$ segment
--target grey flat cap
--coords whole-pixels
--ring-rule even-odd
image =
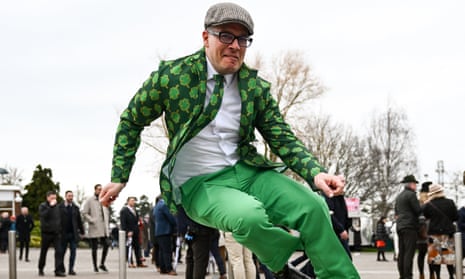
[[[238,23],[244,26],[248,31],[251,36],[253,33],[254,23],[249,13],[245,9],[238,5],[233,3],[219,3],[210,7],[206,14],[205,19],[205,28],[216,26],[229,23]]]

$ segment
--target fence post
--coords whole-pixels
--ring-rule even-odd
[[[9,279],[15,279],[17,278],[16,259],[16,231],[9,230],[8,235],[8,244],[9,264]]]
[[[456,269],[455,267],[456,273],[456,278],[463,278],[463,267],[462,256],[463,258],[462,251],[462,241],[461,232],[457,232],[454,234],[455,248],[455,255],[456,265],[455,263]]]
[[[118,241],[119,249],[119,279],[126,279],[127,275],[126,270],[127,265],[126,260],[126,231],[120,230],[119,231]]]

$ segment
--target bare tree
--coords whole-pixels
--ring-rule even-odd
[[[371,210],[374,215],[385,216],[393,209],[393,203],[397,194],[401,190],[399,182],[407,174],[417,172],[417,159],[413,147],[413,133],[409,126],[406,114],[401,110],[388,107],[386,111],[374,116],[369,129],[367,139],[369,160],[371,167],[369,171],[371,177],[370,182],[372,187],[377,190],[371,195]]]
[[[20,184],[23,179],[22,175],[22,171],[21,171],[16,168],[9,166],[5,166],[4,169],[7,170],[8,173],[2,175],[1,183],[5,185],[16,185]]]
[[[463,186],[464,181],[463,180],[463,173],[460,171],[454,171],[452,175],[452,179],[450,183],[450,187],[445,187],[448,189],[447,190],[451,191],[453,195],[451,197],[455,202],[457,206],[464,205],[465,205],[462,200],[465,199],[465,190]]]
[[[257,55],[254,60],[250,65],[261,70],[261,75],[272,84],[271,89],[271,93],[275,98],[279,106],[284,119],[286,119],[295,130],[296,126],[291,123],[301,123],[309,114],[302,115],[298,112],[307,111],[302,108],[312,100],[322,95],[326,89],[318,79],[305,59],[304,52],[295,50],[289,50],[275,55],[272,60],[269,71],[266,64],[261,56]],[[267,145],[262,141],[264,145],[264,152],[265,156],[273,161],[279,160],[276,155],[272,154]]]
[[[346,179],[346,196],[353,197],[358,197],[362,201],[368,199],[373,191],[367,182],[369,178],[367,171],[369,168],[369,163],[366,157],[367,146],[365,141],[354,134],[352,129],[341,124],[334,123],[328,115],[315,115],[308,119],[302,130],[298,128],[298,135],[317,158],[322,165],[329,167],[334,170],[336,174],[342,174]]]
[[[78,184],[74,193],[74,201],[80,206],[82,206],[86,198],[86,194],[84,188],[85,187],[80,187]]]

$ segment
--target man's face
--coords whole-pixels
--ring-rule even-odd
[[[102,189],[102,188],[103,187],[99,186],[95,188],[94,193],[94,194],[98,196],[99,194],[100,196],[100,193]]]
[[[410,184],[409,182],[410,189],[414,191],[416,191],[417,187],[417,184],[412,182]]]
[[[21,212],[23,215],[27,215],[28,213],[28,208],[27,207],[23,207],[22,209],[21,207]]]
[[[135,206],[136,202],[137,201],[133,198],[130,198],[127,203],[128,203],[128,206],[133,207]]]
[[[68,192],[65,197],[66,201],[69,203],[71,203],[73,200],[73,196],[74,196],[72,192]]]
[[[207,56],[215,70],[220,74],[231,74],[238,71],[243,63],[246,51],[246,47],[240,47],[236,38],[232,43],[228,44],[222,43],[217,35],[209,34],[206,29],[202,34],[202,35]],[[237,37],[241,36],[246,37],[248,36],[248,30],[243,26],[236,23],[231,23],[209,28],[217,32],[227,32]]]
[[[47,197],[47,201],[50,203],[55,200],[57,199],[56,194],[52,194],[48,196]]]

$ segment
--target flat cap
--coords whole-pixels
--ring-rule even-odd
[[[237,23],[243,25],[248,31],[251,36],[253,33],[254,23],[249,13],[245,9],[238,5],[233,3],[229,3],[225,2],[216,4],[210,7],[207,12],[205,18],[205,29],[212,26],[216,26],[229,23]]]

